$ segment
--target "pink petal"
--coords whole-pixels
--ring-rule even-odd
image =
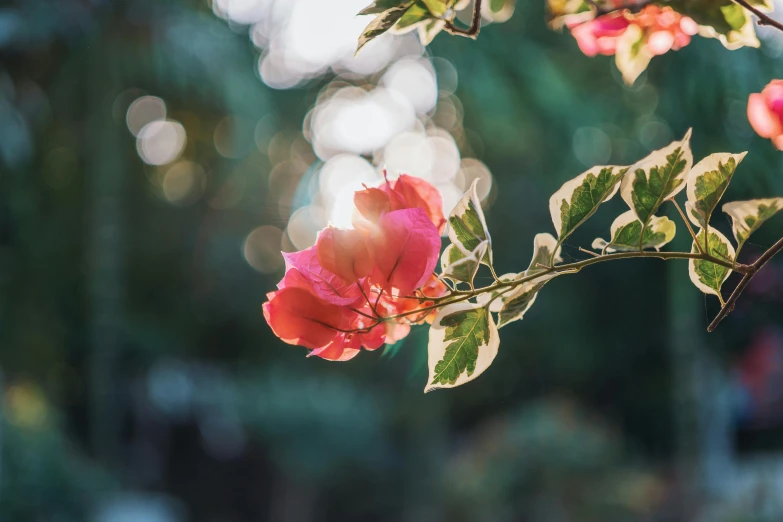
[[[780,119],[768,109],[764,98],[761,94],[755,93],[749,96],[747,111],[749,121],[754,130],[762,137],[767,138],[771,138],[781,134],[781,128]]]
[[[675,40],[674,35],[669,31],[655,31],[648,37],[647,44],[648,50],[654,55],[661,55],[671,50]]]
[[[286,265],[286,275],[278,286],[282,288],[290,286],[304,288],[310,291],[319,298],[329,303],[344,306],[353,304],[363,299],[357,283],[348,282],[321,266],[315,246],[302,251],[291,253],[283,253]],[[289,274],[294,268],[298,273],[292,274],[289,278]]]
[[[290,287],[268,294],[269,301],[262,306],[264,316],[274,333],[286,343],[304,346],[310,348],[319,348],[329,344],[339,333],[336,329],[344,329],[348,324],[348,309],[324,302],[305,289],[301,288]]]
[[[407,295],[427,281],[434,269],[438,259],[441,244],[439,232],[422,209],[417,208],[393,211],[383,216],[371,238],[376,262],[376,270],[371,276],[371,282],[389,291],[393,288],[398,290],[400,295]]]

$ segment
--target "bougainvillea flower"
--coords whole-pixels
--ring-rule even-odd
[[[752,127],[761,137],[770,139],[779,150],[783,150],[783,80],[773,80],[759,93],[750,94],[747,108],[748,118]]]
[[[423,210],[435,226],[439,234],[445,229],[446,222],[442,207],[442,198],[437,188],[422,179],[403,174],[397,180],[387,181],[378,188],[369,188],[355,193],[354,202],[361,215],[372,223],[377,223],[384,214],[393,211],[405,209],[419,208]]]
[[[329,344],[323,347],[311,351],[308,356],[315,356],[332,361],[344,361],[349,360],[358,355],[362,347],[371,351],[376,350],[386,342],[386,327],[382,324],[377,324],[368,331],[346,332],[341,332],[337,333]],[[369,319],[352,311],[354,319],[351,324],[350,329],[356,329],[367,328],[370,324],[365,324]]]
[[[598,54],[607,55],[611,55],[615,54],[618,40],[622,35],[630,24],[630,22],[621,11],[601,16],[572,28],[571,33],[575,38],[580,49],[586,56],[594,57]]]
[[[317,297],[328,303],[338,305],[351,305],[361,301],[363,297],[357,284],[352,281],[347,281],[334,273],[327,270],[321,265],[315,246],[302,251],[283,254],[286,265],[286,275],[278,286],[279,288],[292,287],[306,288]]]
[[[274,333],[286,343],[304,346],[311,349],[324,347],[333,341],[339,333],[350,325],[350,309],[325,302],[303,288],[287,287],[267,295],[269,301],[265,303],[262,308],[264,316]]]
[[[440,234],[425,212],[419,208],[392,211],[381,217],[371,236],[371,241],[375,256],[376,268],[370,278],[371,282],[388,292],[395,290],[402,296],[408,295],[427,281],[435,268],[440,250]]]
[[[372,272],[374,264],[372,253],[368,246],[366,236],[358,230],[344,230],[332,227],[328,227],[319,234],[315,247],[320,265],[326,270],[349,282],[354,282],[366,277]]]

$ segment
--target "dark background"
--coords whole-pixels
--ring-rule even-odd
[[[685,263],[641,259],[596,266],[549,284],[525,319],[502,330],[499,358],[481,378],[459,389],[422,395],[426,374],[426,328],[420,327],[399,345],[340,364],[317,360],[273,337],[259,307],[281,276],[280,251],[308,246],[286,228],[296,209],[318,207],[321,166],[334,152],[313,151],[309,111],[333,90],[356,84],[369,91],[383,75],[385,65],[367,76],[325,63],[302,74],[295,61],[280,65],[288,80],[265,79],[258,57],[268,57],[276,22],[259,4],[294,5],[283,0],[210,4],[200,0],[6,0],[0,7],[0,376],[0,521],[200,522],[287,521],[736,521],[781,520],[783,493],[783,258],[768,265],[716,333],[704,332],[718,305],[689,284]],[[762,48],[727,51],[716,41],[697,38],[685,49],[655,59],[633,88],[624,86],[610,58],[585,58],[569,35],[547,30],[542,1],[521,2],[509,22],[485,26],[477,42],[441,35],[424,53],[410,34],[394,54],[434,65],[440,92],[437,104],[416,115],[419,129],[452,136],[461,156],[482,161],[487,212],[499,274],[526,268],[535,234],[552,230],[547,199],[561,184],[596,163],[629,164],[692,129],[695,159],[713,152],[750,150],[727,193],[727,200],[783,195],[783,155],[751,131],[745,115],[747,96],[783,73],[781,34],[762,32]],[[188,138],[178,158],[158,166],[146,164],[126,121],[130,104],[144,95],[165,101],[167,118],[180,123]],[[626,209],[618,197],[568,241],[563,254],[573,260]],[[749,260],[780,236],[783,222],[777,218],[755,236],[743,252]],[[370,150],[362,155],[375,165],[392,164],[391,154]],[[307,17],[317,3],[307,0],[290,17]],[[268,36],[249,38],[248,22],[258,23]],[[680,222],[673,249],[689,248]],[[728,234],[728,220],[720,213],[713,222]],[[414,98],[424,87],[403,78]],[[318,50],[318,31],[305,44]]]

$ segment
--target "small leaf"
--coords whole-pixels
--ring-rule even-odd
[[[525,314],[534,303],[540,289],[544,286],[545,282],[533,281],[521,284],[508,293],[503,296],[503,307],[500,309],[498,317],[498,329],[512,321],[521,320]]]
[[[360,11],[358,15],[380,14],[390,9],[412,4],[413,0],[375,0],[372,4]]]
[[[529,266],[525,273],[527,275],[533,275],[563,261],[560,256],[561,249],[556,239],[550,233],[539,233],[534,238],[534,250],[533,257]]]
[[[395,25],[391,31],[395,34],[404,34],[418,27],[420,23],[430,20],[433,20],[433,16],[422,1],[424,0],[417,0],[408,9]]]
[[[732,271],[728,268],[709,261],[690,259],[689,264],[689,275],[691,280],[698,289],[704,293],[718,296],[722,300],[720,288]],[[735,250],[727,238],[717,230],[710,230],[708,238],[707,251],[713,257],[731,262],[735,259]],[[696,237],[700,245],[705,245],[704,230],[700,230]],[[693,242],[691,252],[696,253],[700,252],[697,245]]]
[[[616,66],[621,73],[624,81],[628,85],[632,85],[635,81],[647,68],[653,56],[646,44],[646,39],[643,31],[638,25],[632,24],[625,31],[617,40],[615,59]]]
[[[783,209],[783,198],[768,198],[743,201],[731,202],[723,205],[722,210],[731,217],[733,233],[738,245],[737,250],[737,254],[751,235],[767,220]]]
[[[448,0],[421,0],[425,5],[431,14],[437,17],[443,16],[448,9],[451,2]]]
[[[448,219],[449,227],[448,234],[451,242],[461,250],[466,256],[477,248],[481,242],[488,241],[487,251],[481,262],[491,266],[492,260],[491,238],[487,228],[485,219],[477,193],[477,186],[478,180],[474,180],[470,188],[452,211]]]
[[[449,245],[445,251],[441,261],[442,265],[442,272],[441,277],[448,278],[456,282],[464,282],[472,285],[474,279],[480,265],[480,261],[484,256],[489,245],[488,241],[482,241],[473,252],[466,256],[453,245]],[[445,260],[449,264],[444,264]]]
[[[661,217],[653,216],[645,228],[632,209],[618,216],[611,225],[610,234],[611,238],[610,243],[600,237],[593,241],[592,248],[605,252],[628,251],[638,251],[651,248],[658,250],[673,239],[676,233],[676,224],[665,216]],[[644,227],[644,232],[642,240],[642,231]]]
[[[723,196],[733,176],[737,166],[742,160],[746,153],[739,154],[717,153],[706,157],[693,167],[688,177],[687,186],[687,198],[686,207],[688,216],[692,223],[701,228],[707,228],[712,214]]]
[[[672,198],[686,187],[687,175],[693,163],[693,158],[689,142],[691,134],[690,129],[681,141],[674,142],[666,147],[652,153],[631,167],[621,184],[621,196],[643,224],[647,224],[663,202]]]
[[[387,10],[378,15],[375,19],[368,24],[361,35],[358,40],[357,54],[365,44],[389,30],[397,23],[413,4],[413,0],[411,0]]]
[[[425,46],[429,45],[435,37],[442,31],[446,24],[445,20],[435,19],[431,19],[423,24],[418,25],[418,33],[421,44]]]
[[[452,388],[473,380],[484,372],[490,365],[497,354],[499,343],[499,336],[492,317],[486,308],[472,303],[457,303],[443,307],[436,316],[429,333],[428,356],[429,375],[425,393],[440,388]]]
[[[491,21],[497,23],[501,23],[507,21],[512,16],[515,9],[516,0],[487,0],[483,6],[482,11],[482,15]]]
[[[562,243],[571,233],[594,213],[600,204],[612,198],[619,188],[619,182],[628,168],[613,166],[597,166],[565,183],[550,199],[549,206],[552,219],[559,238],[558,245]]]

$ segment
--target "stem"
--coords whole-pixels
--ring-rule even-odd
[[[444,30],[453,35],[457,35],[467,37],[475,40],[478,36],[481,24],[481,8],[482,0],[475,0],[471,24],[466,30],[455,26],[451,20],[446,20]]]
[[[670,201],[672,202],[680,215],[690,234],[700,253],[705,253],[705,251],[699,243],[697,237],[686,216],[676,200],[672,199]]]
[[[757,24],[763,26],[770,26],[775,28],[783,32],[783,24],[771,18],[767,15],[755,7],[751,5],[745,0],[732,0],[737,4],[743,7],[754,14],[757,18],[758,16]]]
[[[430,306],[408,312],[381,318],[385,321],[399,319],[411,315],[433,310],[447,305],[462,302],[482,294],[500,290],[506,288],[510,289],[525,283],[550,274],[573,273],[579,272],[582,268],[602,262],[621,259],[644,258],[703,260],[717,264],[746,275],[750,273],[751,267],[737,263],[733,264],[712,256],[701,253],[667,252],[623,252],[603,255],[568,264],[564,264],[542,269],[534,274],[511,281],[501,281],[489,286],[461,294],[456,297],[450,296],[437,300]]]
[[[723,319],[733,310],[738,299],[751,280],[765,264],[771,260],[775,255],[783,249],[783,238],[781,238],[760,257],[754,263],[749,266],[742,279],[730,296],[714,319],[708,327],[708,332],[714,331]]]

